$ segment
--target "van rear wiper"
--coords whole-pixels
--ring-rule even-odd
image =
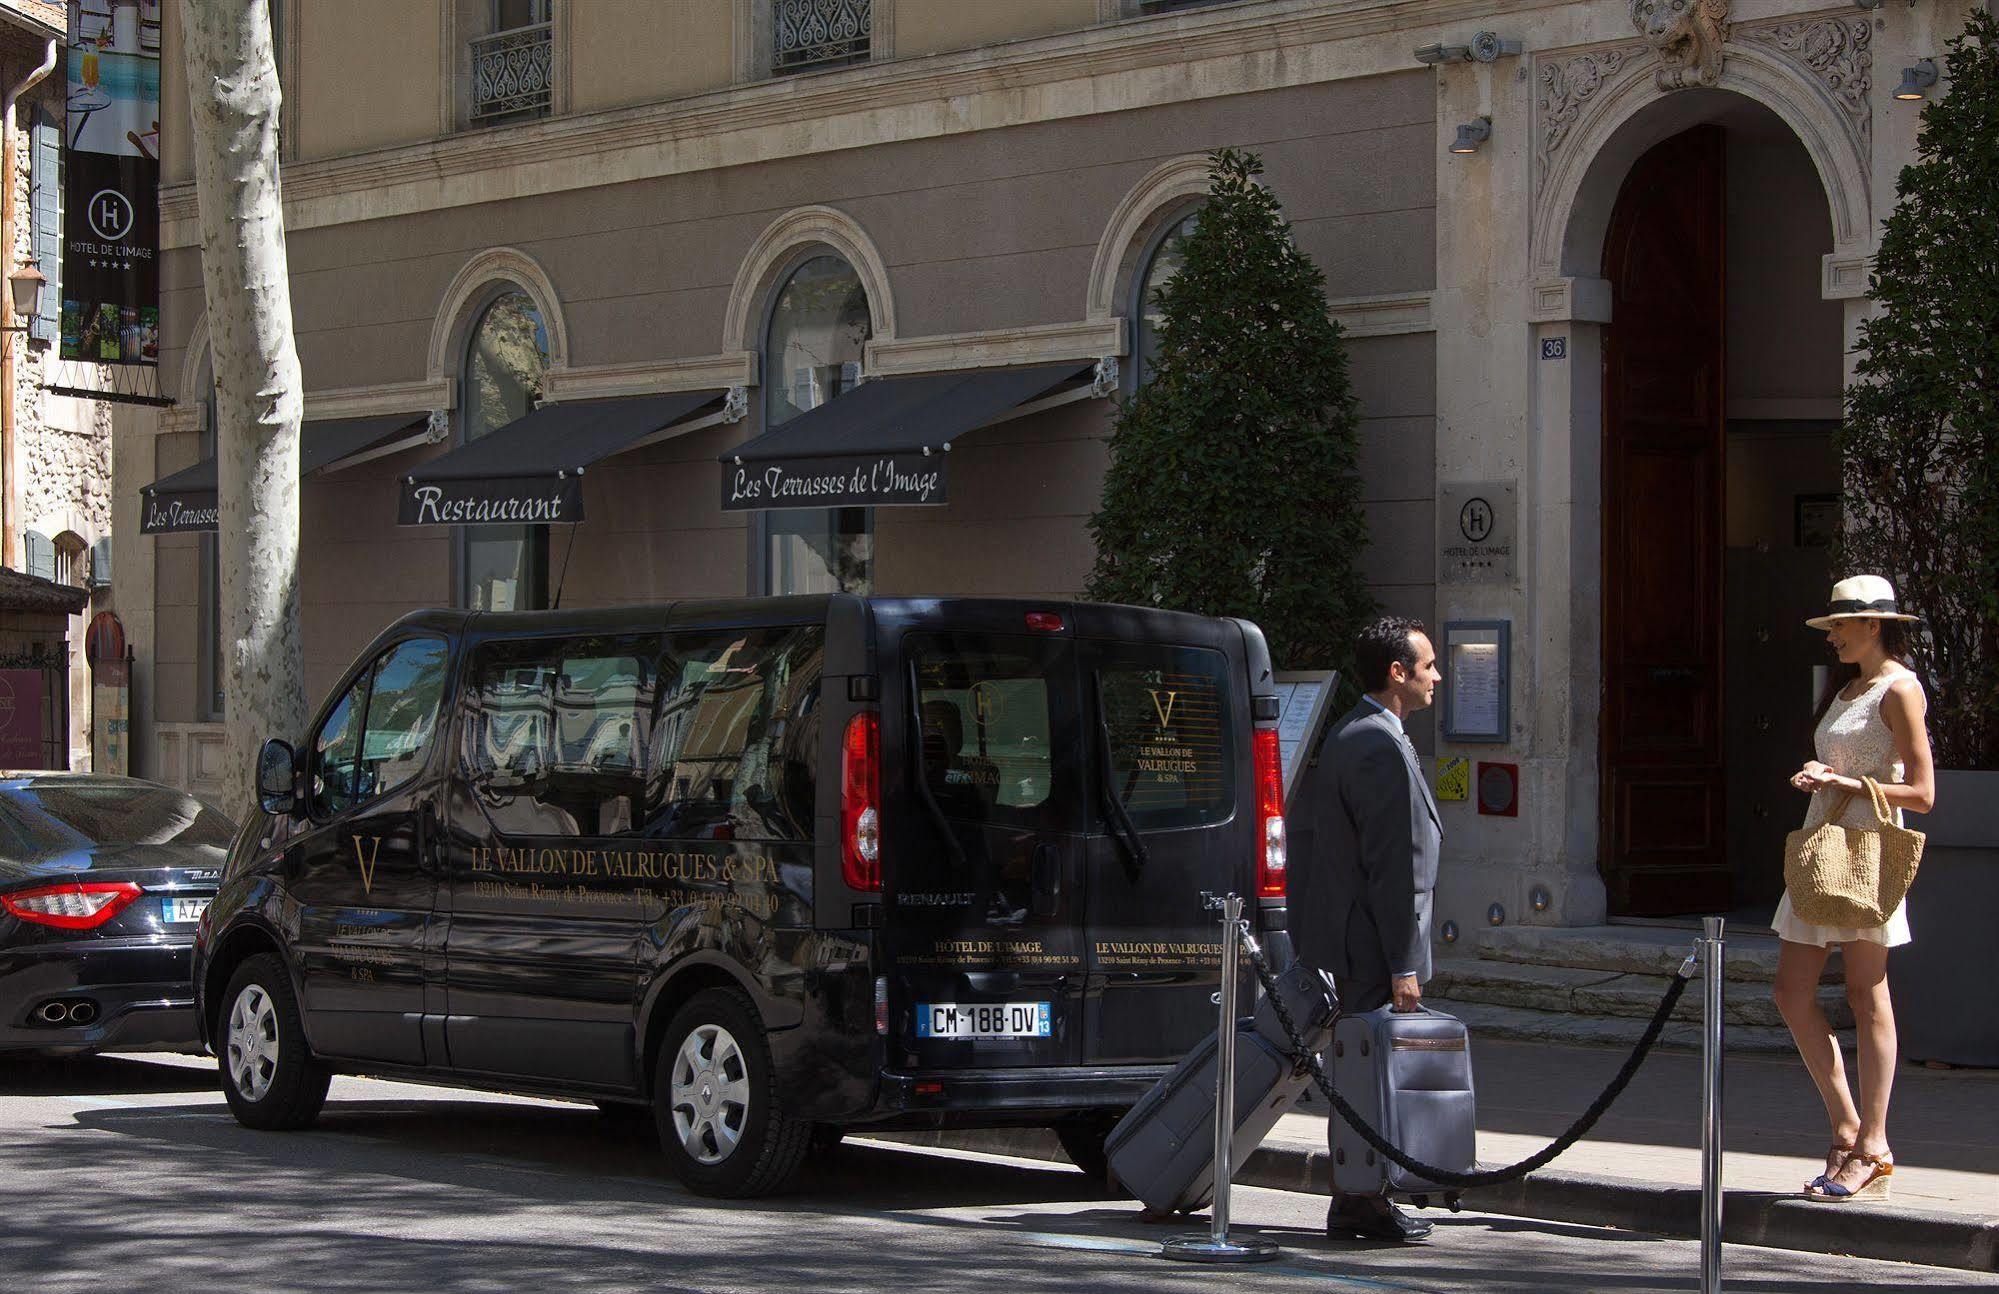
[[[924,736],[921,713],[921,700],[916,663],[912,657],[908,671],[909,717],[912,741],[905,744],[905,749],[915,753],[915,758],[911,760],[919,793],[937,830],[944,840],[955,864],[961,874],[967,869],[968,863],[964,850],[930,785],[924,761]]]
[[[1102,673],[1098,672],[1095,677],[1096,711],[1101,754],[1101,793],[1110,818],[1112,831],[1126,851],[1126,869],[1129,879],[1136,881],[1149,860],[1144,843],[1116,788],[1116,774],[1111,748],[1111,737],[1106,708],[1104,702]]]

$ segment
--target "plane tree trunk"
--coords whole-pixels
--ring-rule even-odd
[[[181,0],[203,273],[215,384],[218,477],[221,655],[226,733],[224,780],[231,812],[246,813],[254,802],[255,753],[266,736],[298,740],[305,720],[298,578],[299,536],[299,445],[303,389],[294,340],[280,189],[278,124],[281,99],[266,0]]]

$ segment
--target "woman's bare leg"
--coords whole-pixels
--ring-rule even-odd
[[[1827,948],[1785,940],[1780,942],[1780,959],[1773,995],[1826,1109],[1834,1141],[1844,1144],[1856,1144],[1863,1123],[1847,1080],[1842,1052],[1818,1000],[1819,981],[1830,952]]]
[[[1855,1143],[1861,1154],[1882,1155],[1889,1150],[1886,1121],[1898,1055],[1897,1029],[1886,979],[1888,948],[1871,942],[1855,941],[1843,945],[1847,995],[1854,1012],[1858,1042],[1860,1082],[1859,1129]],[[1851,1187],[1866,1180],[1870,1168],[1856,1159],[1831,1179]]]

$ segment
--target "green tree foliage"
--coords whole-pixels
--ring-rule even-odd
[[[1892,580],[1907,609],[1924,617],[1925,668],[1935,688],[1929,724],[1940,765],[1999,768],[1999,25],[1990,13],[1973,10],[1964,35],[1950,42],[1945,63],[1948,93],[1923,109],[1916,162],[1900,173],[1897,206],[1885,225],[1871,291],[1882,310],[1859,329],[1860,358],[1838,441],[1844,464],[1847,522],[1839,556],[1841,573],[1875,572]]]
[[[1340,327],[1327,313],[1323,274],[1294,244],[1276,198],[1256,180],[1264,168],[1255,155],[1224,148],[1211,157],[1209,194],[1191,233],[1179,240],[1180,268],[1158,291],[1159,353],[1144,385],[1118,410],[1101,507],[1089,523],[1099,554],[1086,591],[1094,599],[1248,618],[1262,626],[1279,668],[1342,666],[1362,620],[1374,609],[1357,567],[1367,539],[1356,466],[1357,416]]]

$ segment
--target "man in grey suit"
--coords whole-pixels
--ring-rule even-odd
[[[1433,646],[1419,621],[1386,616],[1365,628],[1356,645],[1356,667],[1365,695],[1335,728],[1307,769],[1293,811],[1293,843],[1289,882],[1289,923],[1299,960],[1333,975],[1344,1013],[1363,1013],[1391,1003],[1397,1011],[1419,1010],[1422,983],[1431,976],[1430,917],[1441,839],[1441,816],[1403,725],[1407,716],[1431,705],[1440,676]],[[1424,1239],[1433,1226],[1398,1209],[1384,1196],[1335,1195],[1327,1224],[1328,1235],[1407,1242]]]

